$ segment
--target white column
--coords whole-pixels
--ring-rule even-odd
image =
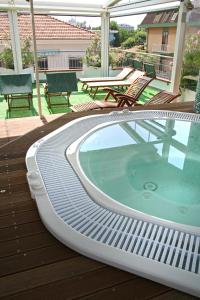
[[[101,16],[101,72],[102,76],[108,76],[109,74],[109,37],[110,19],[110,14],[106,12],[103,12]]]
[[[14,64],[14,68],[16,73],[21,73],[22,69],[23,69],[22,64],[22,58],[21,49],[19,32],[18,28],[17,13],[15,10],[10,10],[9,12],[8,10],[8,15],[10,31],[11,44],[12,48],[13,58]]]
[[[173,64],[171,80],[171,86],[170,88],[172,92],[177,93],[179,92],[179,90],[181,75],[183,59],[184,49],[185,40],[186,24],[186,17],[187,11],[186,2],[185,0],[180,3],[180,5],[178,18],[176,36],[174,54]]]
[[[30,2],[31,18],[32,27],[33,43],[33,50],[34,58],[35,70],[36,86],[37,90],[38,106],[39,115],[42,120],[43,117],[42,113],[41,98],[40,90],[39,73],[38,66],[37,49],[36,36],[35,27],[34,10],[33,4],[33,0],[27,0]]]

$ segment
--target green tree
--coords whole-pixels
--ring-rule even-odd
[[[111,21],[110,24],[110,30],[119,30],[119,27],[116,21]]]
[[[135,33],[135,37],[136,43],[140,44],[144,44],[146,41],[147,34],[144,30],[138,29]]]
[[[10,69],[14,69],[14,65],[13,58],[12,49],[8,47],[6,47],[0,54],[0,60],[3,64],[5,67],[6,68]]]
[[[185,79],[184,76],[190,75],[195,76],[199,74],[200,66],[200,36],[196,34],[188,34],[186,37],[185,45],[185,49],[183,61],[182,76],[181,82],[181,86],[183,86],[195,91],[196,89],[196,85],[193,81]]]
[[[110,45],[113,47],[119,47],[120,45],[119,31],[119,27],[116,21],[111,21],[110,24],[110,28],[111,32],[113,30],[118,31],[113,34],[114,35],[114,39],[110,42]]]
[[[125,48],[131,48],[135,45],[136,41],[136,38],[134,37],[129,37],[127,40],[122,43],[122,47]]]
[[[33,54],[31,50],[31,39],[32,38],[28,37],[23,40],[21,51],[22,55],[22,61],[23,67],[27,67],[33,64]],[[12,52],[11,46],[7,46],[0,54],[0,59],[5,67],[10,69],[14,69],[13,53]],[[9,45],[9,42],[8,43]]]
[[[31,50],[31,39],[32,38],[28,37],[24,39],[21,51],[22,51],[22,59],[23,67],[27,67],[33,64],[34,60],[33,53]]]
[[[91,45],[87,48],[85,56],[83,60],[87,65],[88,66],[100,67],[101,65],[101,51],[100,40],[98,36],[96,36],[92,41]]]
[[[134,37],[135,33],[135,31],[133,30],[129,30],[121,28],[119,30],[119,35],[120,45],[130,37]]]

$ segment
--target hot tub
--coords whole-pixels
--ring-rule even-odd
[[[53,132],[34,144],[27,153],[26,161],[28,170],[27,176],[32,196],[36,201],[43,222],[53,235],[66,245],[89,257],[198,296],[200,295],[200,217],[200,190],[198,182],[200,172],[200,139],[198,135],[200,127],[200,119],[199,115],[165,111],[144,111],[134,112],[124,111],[107,114],[91,116],[75,120]]]

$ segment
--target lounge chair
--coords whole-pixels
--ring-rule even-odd
[[[143,104],[138,103],[133,97],[128,97],[125,95],[119,96],[119,101],[121,101],[124,103],[122,104],[128,106],[149,105],[153,105],[170,103],[171,102],[176,98],[180,96],[180,93],[176,94],[166,91],[161,91],[155,95],[146,102]]]
[[[51,97],[56,96],[67,96],[67,105],[70,106],[69,98],[71,94],[71,92],[76,91],[78,90],[77,83],[76,73],[74,72],[66,73],[55,72],[51,73],[47,73],[46,75],[47,79],[47,83],[44,88],[44,90],[48,105],[48,108],[51,108],[52,105],[63,105],[63,102],[57,102],[52,103],[51,101]]]
[[[75,112],[80,111],[85,111],[93,109],[104,108],[109,107],[107,108],[114,107],[118,107],[123,106],[123,104],[124,100],[122,98],[122,102],[120,97],[125,97],[137,100],[147,86],[153,79],[149,77],[144,76],[140,76],[142,77],[137,78],[130,86],[124,94],[120,94],[119,91],[118,91],[111,89],[107,89],[105,90],[109,92],[108,93],[104,101],[92,101],[87,103],[75,105],[71,107],[71,110]],[[108,96],[112,96],[114,98],[116,102],[107,102]]]
[[[88,88],[87,83],[96,82],[103,82],[107,81],[107,82],[119,80],[123,80],[127,78],[134,70],[133,68],[129,67],[125,67],[119,74],[113,77],[98,77],[86,78],[82,78],[78,79],[82,82],[82,90],[86,84],[86,89]]]
[[[71,107],[72,111],[76,112],[92,110],[97,109],[109,108],[124,107],[130,107],[132,106],[143,105],[138,103],[136,98],[126,95],[122,95],[118,94],[118,102],[111,102],[91,101],[87,103],[78,105]],[[148,105],[152,105],[169,103],[171,102],[181,94],[174,94],[167,91],[161,91],[155,95],[144,104],[145,106]]]
[[[32,96],[33,92],[32,85],[32,81],[31,74],[14,74],[10,75],[0,75],[0,92],[5,98],[8,103],[8,107],[9,111],[13,108],[26,108],[31,109],[32,105]],[[28,103],[28,105],[23,105],[13,106],[12,104],[13,100],[20,100],[23,99],[27,99]]]
[[[139,70],[135,70],[128,78],[127,80],[118,80],[109,82],[103,81],[105,82],[97,82],[87,83],[87,84],[90,89],[89,95],[93,95],[93,99],[94,99],[99,89],[102,89],[116,87],[121,88],[128,87],[138,78],[144,75],[144,72]]]

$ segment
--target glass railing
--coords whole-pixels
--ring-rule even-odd
[[[149,63],[154,64],[157,77],[158,77],[169,80],[171,79],[171,76],[173,64],[173,57],[150,53],[140,52],[134,52],[128,49],[125,50],[114,48],[112,49],[111,49],[109,54],[110,64],[114,70],[114,68],[116,68],[128,66],[133,66],[133,61],[134,59],[138,59],[144,63]]]

